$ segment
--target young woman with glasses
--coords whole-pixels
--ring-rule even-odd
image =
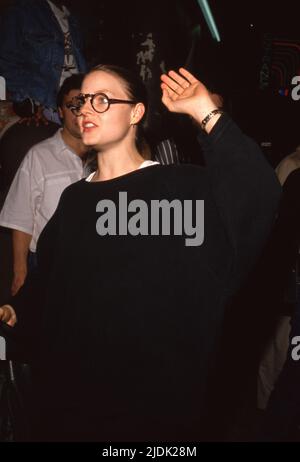
[[[240,285],[256,259],[272,224],[279,196],[279,187],[275,176],[256,145],[242,133],[228,115],[221,113],[205,86],[184,68],[161,75],[162,100],[169,111],[185,114],[195,121],[210,147],[205,168],[189,165],[164,166],[144,161],[141,152],[147,115],[147,96],[143,84],[129,72],[114,66],[102,66],[96,68],[86,75],[79,97],[72,100],[72,110],[78,116],[83,142],[98,151],[98,168],[90,177],[68,187],[63,193],[56,212],[42,233],[38,246],[39,274],[27,281],[17,297],[0,309],[1,318],[13,326],[25,336],[27,319],[39,320],[35,346],[31,350],[36,368],[35,390],[37,438],[45,440],[146,441],[193,441],[205,439],[210,372],[214,369],[225,305]],[[200,227],[202,235],[197,239]]]

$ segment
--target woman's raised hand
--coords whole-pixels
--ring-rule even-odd
[[[200,125],[205,117],[212,111],[219,108],[206,87],[189,72],[185,68],[180,68],[178,73],[172,70],[165,74],[161,75],[161,87],[163,92],[162,101],[169,111],[174,112],[187,114],[194,118]]]

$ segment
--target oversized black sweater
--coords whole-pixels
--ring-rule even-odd
[[[31,277],[15,301],[20,329],[31,311],[43,315],[39,330],[41,341],[35,348],[41,355],[39,366],[43,376],[40,387],[43,391],[42,407],[64,411],[70,429],[70,422],[76,422],[77,439],[86,439],[153,440],[178,440],[201,439],[208,380],[217,346],[226,303],[242,282],[256,259],[273,223],[280,193],[279,183],[255,143],[244,135],[227,115],[223,115],[205,141],[209,145],[206,168],[191,166],[150,166],[108,181],[96,182],[79,181],[65,190],[54,215],[42,233],[38,245],[39,276]],[[171,235],[151,235],[149,226],[149,235],[118,235],[118,225],[116,235],[100,236],[96,224],[100,216],[98,203],[106,198],[119,206],[119,192],[127,192],[127,203],[136,199],[143,200],[148,206],[150,223],[151,201],[165,199],[169,201],[204,201],[204,241],[198,246],[186,246],[186,235]],[[136,214],[128,211],[128,219]]]

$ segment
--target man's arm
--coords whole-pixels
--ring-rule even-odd
[[[32,148],[24,158],[14,178],[0,214],[0,226],[6,227],[12,229],[13,243],[13,270],[14,274],[11,289],[12,295],[15,295],[23,284],[27,274],[27,259],[29,247],[34,227],[36,208],[40,197],[41,191],[38,180],[41,175],[41,168]]]
[[[293,172],[296,168],[297,170],[298,166],[294,159],[290,156],[288,156],[282,160],[276,168],[275,171],[278,178],[281,184],[282,186],[292,171]]]
[[[44,307],[48,284],[52,273],[56,258],[59,239],[60,222],[63,211],[62,199],[61,199],[55,212],[44,228],[38,241],[37,250],[38,267],[33,268],[29,273],[24,284],[15,296],[8,299],[5,305],[0,306],[0,320],[14,327],[14,334],[16,342],[22,346],[22,351],[18,353],[18,359],[24,362],[34,359],[40,352],[37,346],[41,340],[40,336],[44,315]],[[5,359],[14,359],[8,357]],[[62,196],[65,196],[63,191]]]
[[[22,231],[16,230],[14,229],[12,233],[13,245],[13,279],[11,289],[11,293],[14,297],[18,291],[23,284],[27,275],[27,261],[30,243],[32,236]]]

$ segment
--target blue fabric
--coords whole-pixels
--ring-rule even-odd
[[[43,114],[46,119],[59,125],[61,125],[61,120],[58,113],[55,109],[51,108],[45,108],[43,112]]]
[[[6,12],[1,18],[0,25],[1,34],[0,49],[0,75],[4,76],[8,90],[13,101],[22,101],[29,97],[43,105],[52,108],[56,108],[56,97],[59,86],[64,59],[64,36],[57,20],[46,0],[17,0]],[[81,41],[77,22],[71,14],[69,18],[70,31],[72,39],[74,55],[79,72],[86,72],[86,65],[81,50]]]

